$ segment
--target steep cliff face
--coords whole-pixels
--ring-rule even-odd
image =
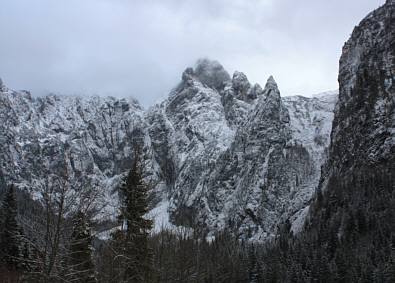
[[[113,98],[81,98],[52,95],[35,99],[26,91],[17,92],[10,90],[3,85],[0,94],[0,155],[2,172],[7,183],[14,182],[17,186],[35,190],[47,178],[58,175],[63,176],[67,174],[67,178],[73,182],[83,185],[96,186],[101,188],[103,192],[103,199],[114,199],[109,196],[118,185],[121,175],[128,170],[130,158],[133,148],[133,141],[137,139],[144,140],[142,129],[144,111],[135,100],[131,99],[118,100]]]
[[[394,149],[395,139],[395,91],[393,85],[394,78],[395,26],[395,19],[394,15],[395,7],[394,1],[388,1],[385,5],[369,14],[354,30],[350,38],[344,46],[339,67],[339,99],[336,105],[328,160],[324,166],[315,202],[312,210],[313,220],[329,223],[330,227],[344,234],[347,230],[347,223],[357,222],[362,223],[369,222],[369,229],[376,229],[378,225],[383,225],[380,229],[395,230],[395,199],[394,195],[395,183],[395,153]]]
[[[283,212],[286,199],[291,187],[285,167],[286,153],[286,143],[290,140],[289,115],[281,100],[278,88],[272,77],[270,77],[263,91],[258,97],[254,107],[249,112],[242,126],[237,130],[234,140],[228,149],[218,160],[215,167],[207,179],[207,191],[202,198],[207,206],[207,210],[211,212],[206,214],[202,219],[208,218],[208,223],[212,222],[217,226],[228,229],[250,237],[255,235],[266,236],[265,232],[273,232],[277,221]],[[198,213],[204,213],[203,209]]]
[[[99,187],[102,191],[102,201],[114,204],[117,199],[114,194],[122,176],[128,169],[134,142],[144,145],[144,150],[152,159],[153,170],[163,179],[157,190],[154,214],[159,211],[158,218],[169,219],[173,224],[191,226],[210,234],[219,229],[225,229],[242,237],[262,240],[276,233],[278,224],[289,218],[295,231],[299,229],[306,213],[312,193],[320,175],[320,167],[325,157],[324,151],[329,143],[329,135],[336,93],[330,93],[311,98],[305,98],[300,96],[281,98],[279,89],[273,78],[269,78],[264,88],[250,83],[244,73],[237,72],[231,77],[218,62],[205,59],[198,61],[195,67],[186,69],[180,82],[165,100],[145,111],[134,99],[94,98],[82,98],[51,95],[41,98],[34,99],[26,91],[14,92],[1,84],[0,101],[0,145],[1,169],[5,182],[34,190],[49,176],[67,173],[69,179],[73,182]]]

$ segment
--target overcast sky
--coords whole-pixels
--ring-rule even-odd
[[[348,40],[353,28],[371,11],[383,4],[383,0],[156,0],[15,0],[0,0],[0,76],[9,88],[30,90],[35,97],[51,92],[82,95],[111,95],[119,97],[134,96],[145,106],[152,105],[159,98],[167,96],[168,92],[180,81],[182,72],[186,67],[194,65],[198,58],[205,57],[219,61],[231,75],[237,70],[244,72],[252,83],[264,84],[269,76],[273,75],[283,96],[299,94],[308,96],[315,93],[337,89],[338,62],[344,42]]]

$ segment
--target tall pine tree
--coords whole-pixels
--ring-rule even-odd
[[[120,214],[118,218],[121,228],[113,234],[114,247],[117,252],[116,258],[116,266],[123,281],[134,282],[147,282],[149,274],[152,270],[153,261],[152,254],[149,248],[148,243],[149,230],[151,229],[153,224],[152,220],[147,219],[144,217],[148,211],[149,197],[151,186],[147,179],[146,164],[143,156],[140,151],[135,150],[135,154],[130,171],[123,181],[120,187],[120,193],[121,201]]]
[[[92,246],[91,248],[92,238],[91,233],[85,221],[85,215],[79,210],[74,221],[73,230],[71,237],[69,250],[68,261],[68,279],[73,282],[77,282],[86,283],[96,282],[95,271],[95,267],[92,258]]]
[[[20,252],[22,245],[21,235],[18,220],[18,205],[15,194],[15,190],[14,185],[11,185],[9,189],[4,198],[0,214],[1,224],[2,228],[0,236],[0,243],[2,258],[5,263],[9,268],[14,269],[19,269],[21,262],[21,254]]]

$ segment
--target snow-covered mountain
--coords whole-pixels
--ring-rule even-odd
[[[7,183],[13,182],[19,187],[31,190],[33,195],[49,176],[64,175],[73,182],[85,186],[103,187],[103,200],[111,199],[111,195],[118,185],[122,174],[128,170],[133,140],[145,138],[140,126],[144,123],[144,111],[135,99],[122,99],[93,97],[86,98],[52,95],[41,98],[32,98],[28,91],[13,91],[4,86],[1,81],[0,91],[0,146],[1,170]]]
[[[250,84],[245,74],[236,71],[232,78],[218,62],[204,59],[198,61],[194,68],[187,68],[182,75],[182,80],[164,101],[145,110],[133,99],[102,98],[98,97],[87,98],[53,95],[34,99],[27,91],[11,91],[1,81],[0,104],[0,174],[8,184],[12,182],[34,191],[47,175],[64,174],[66,170],[70,181],[99,186],[103,192],[102,198],[114,200],[114,194],[121,177],[128,169],[134,141],[142,144],[151,157],[154,170],[163,177],[156,204],[162,208],[159,218],[164,219],[168,215],[173,224],[195,227],[202,231],[211,233],[217,229],[226,229],[242,237],[258,240],[275,234],[280,223],[289,219],[295,232],[299,229],[308,209],[309,201],[318,181],[321,166],[325,159],[325,150],[328,145],[337,92],[330,92],[309,98],[298,96],[281,98],[279,89],[273,78],[269,78],[264,88]]]
[[[258,85],[252,86],[243,73],[236,72],[231,79],[219,63],[201,59],[194,69],[189,68],[184,72],[181,83],[173,90],[168,99],[150,109],[148,115],[149,133],[157,162],[162,165],[168,184],[169,213],[173,223],[207,228],[207,232],[217,229],[226,229],[249,238],[262,239],[275,233],[280,222],[290,218],[294,225],[293,229],[298,230],[307,209],[309,200],[320,175],[320,167],[325,157],[324,151],[328,145],[336,93],[331,93],[311,98],[298,96],[281,99],[277,85],[271,76],[263,89]]]
[[[370,230],[388,231],[395,232],[395,201],[394,197],[395,181],[395,90],[393,84],[394,79],[395,37],[395,23],[394,19],[395,5],[395,0],[387,0],[386,4],[366,16],[354,30],[349,40],[345,43],[339,65],[339,99],[336,105],[331,136],[331,142],[328,152],[328,158],[324,165],[311,215],[313,228],[319,224],[321,229],[330,230],[339,235],[345,235],[353,225],[357,225],[360,233],[365,233]]]

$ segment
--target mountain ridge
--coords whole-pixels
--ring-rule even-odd
[[[276,171],[272,164],[278,158],[285,160],[288,153],[298,159],[296,151],[301,151],[311,171],[317,176],[324,150],[328,144],[332,109],[334,105],[333,93],[323,98],[281,97],[275,80],[270,76],[264,89],[250,83],[244,73],[235,72],[232,78],[218,62],[201,59],[194,68],[187,68],[182,75],[182,79],[165,100],[145,110],[133,99],[103,98],[99,97],[87,98],[53,95],[33,99],[28,91],[15,92],[2,85],[0,98],[2,103],[1,116],[2,127],[1,166],[7,182],[14,182],[22,187],[36,188],[43,180],[45,175],[66,169],[71,180],[103,187],[103,200],[110,199],[113,207],[117,204],[113,194],[117,189],[117,184],[127,170],[127,160],[133,150],[133,142],[138,140],[152,160],[153,170],[163,177],[154,206],[160,206],[167,202],[171,222],[178,225],[201,226],[207,234],[219,229],[227,229],[242,237],[259,239],[266,229],[265,235],[273,235],[280,220],[290,217],[300,220],[295,214],[305,209],[313,189],[314,178],[305,183],[303,169],[293,170],[293,186],[278,180],[269,186],[287,187],[294,195],[300,193],[300,197],[289,201],[293,204],[287,213],[281,208],[273,215],[269,207],[282,207],[286,204],[284,199],[279,202],[272,196],[273,188],[267,193],[274,202],[266,205],[266,212],[258,208],[262,204],[262,193],[254,174],[263,177],[270,170]],[[242,174],[232,176],[221,172],[229,170],[228,165]],[[235,192],[226,201],[221,197],[231,191]],[[268,214],[268,221],[262,221],[264,215]],[[252,187],[248,189],[244,185],[250,182]],[[229,223],[231,218],[237,219],[236,223]],[[314,109],[314,115],[306,115]],[[234,159],[236,154],[240,160]]]

